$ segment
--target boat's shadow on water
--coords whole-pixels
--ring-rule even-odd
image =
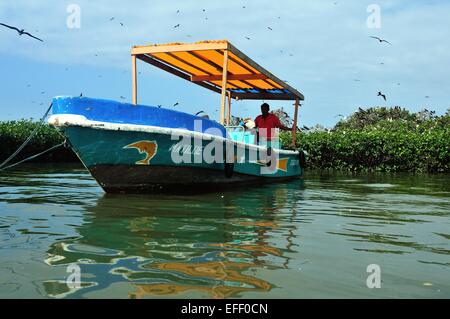
[[[191,296],[220,298],[237,297],[244,293],[267,293],[275,286],[258,273],[262,270],[288,268],[289,258],[284,255],[291,250],[291,244],[285,238],[283,246],[269,242],[270,234],[274,232],[284,233],[283,237],[289,237],[289,231],[283,221],[288,214],[295,214],[291,206],[300,200],[303,182],[295,181],[287,184],[274,184],[250,188],[204,193],[200,196],[182,195],[140,194],[136,195],[106,194],[99,198],[94,206],[87,207],[83,225],[78,228],[79,238],[53,244],[48,252],[52,258],[49,263],[55,266],[77,263],[93,284],[66,295],[70,297],[80,297],[90,293],[104,296],[109,294],[108,287],[114,284],[127,286],[121,297],[135,298],[164,296],[169,297]],[[46,293],[51,296],[65,296],[54,283],[46,283]]]
[[[199,196],[213,194],[221,194],[233,192],[237,193],[248,192],[254,192],[259,193],[258,190],[262,187],[267,187],[275,189],[280,187],[285,188],[285,187],[290,188],[295,187],[302,190],[305,186],[303,178],[298,177],[294,178],[290,177],[285,179],[280,178],[268,179],[256,182],[255,181],[247,182],[235,182],[228,184],[223,184],[191,185],[157,187],[150,189],[145,189],[141,190],[137,189],[124,191],[119,189],[109,190],[105,191],[105,197],[113,198],[115,195],[138,196],[140,195],[144,197],[177,196]]]

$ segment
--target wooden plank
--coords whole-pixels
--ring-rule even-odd
[[[220,120],[220,124],[224,125],[225,109],[225,104],[226,94],[227,84],[228,64],[228,50],[225,50],[224,53],[223,65],[222,74],[222,78],[221,99],[221,107]]]
[[[200,59],[211,66],[215,68],[219,73],[222,73],[222,65],[218,65],[217,63],[202,55],[195,52],[188,52],[192,55]],[[251,87],[253,86],[244,81],[239,81],[238,83],[234,83],[232,84],[233,88],[238,88],[242,89],[246,87],[241,85],[243,84]],[[222,52],[217,52],[217,49],[213,51],[216,52],[221,56],[223,56]],[[220,78],[218,81],[222,81],[222,75],[220,74]],[[229,87],[231,86],[229,82]],[[228,77],[230,74],[229,72]]]
[[[137,80],[136,63],[136,56],[134,55],[132,55],[132,103],[136,105],[137,103]]]
[[[187,53],[196,58],[206,63],[220,73],[222,72],[222,65],[219,65],[213,61],[212,61],[208,58],[194,51],[189,51]]]
[[[227,126],[229,126],[231,121],[231,92],[228,92],[228,103],[227,122]]]
[[[295,148],[296,142],[296,137],[297,127],[298,117],[299,99],[296,99],[295,102],[294,119],[292,130],[292,146],[294,146]]]
[[[228,73],[227,78],[228,81],[233,80],[250,80],[265,79],[269,78],[266,75],[262,74],[229,74]],[[199,76],[193,76],[191,77],[191,81],[195,82],[206,81],[217,81],[222,79],[222,75],[201,75]]]
[[[297,98],[294,94],[282,93],[278,94],[272,93],[240,93],[232,92],[233,97],[238,99],[241,100],[289,100],[293,101]]]
[[[191,82],[191,77],[190,76],[190,75],[182,72],[153,58],[145,55],[138,55],[137,58],[143,61],[161,69],[172,74]],[[217,93],[221,93],[221,92],[220,88],[204,82],[192,82],[198,85],[213,91]]]
[[[134,46],[132,49],[132,54],[138,55],[139,54],[164,53],[170,52],[187,51],[215,50],[217,49],[226,50],[228,47],[228,42],[225,41],[221,42],[198,43],[188,44],[159,45],[141,46]]]
[[[235,60],[237,59],[233,59],[233,57],[229,55],[228,57],[229,61],[232,61],[239,65],[251,73],[254,73],[254,71],[250,69],[249,69],[242,65],[242,63],[238,63],[240,62]],[[245,80],[241,80],[241,82],[245,84],[247,87],[259,89],[264,89],[264,88],[257,85],[252,84],[248,82]],[[219,50],[215,50],[217,53],[221,54],[223,53]],[[265,79],[264,81],[266,81]]]
[[[166,54],[179,62],[188,66],[198,71],[198,72],[195,73],[201,72],[199,73],[205,73],[209,76],[213,75],[212,74],[212,73],[204,69],[204,68],[191,63],[190,62],[183,59],[184,58],[179,57],[172,53],[166,53]],[[221,77],[218,79],[220,80],[223,78]],[[163,57],[160,58],[163,59]],[[188,72],[187,69],[186,72]]]
[[[269,78],[281,86],[289,90],[290,91],[297,97],[301,100],[304,100],[304,95],[299,92],[295,89],[268,71],[252,60],[235,47],[230,43],[229,44],[229,50],[235,55],[241,59],[254,68],[258,70],[263,74],[267,75]]]
[[[251,73],[253,73],[256,71],[253,69],[248,67],[243,60],[236,59],[231,56],[230,55],[230,60],[232,61],[241,67],[245,69]],[[280,89],[280,87],[278,87],[266,80],[270,79],[267,76],[263,79],[266,84],[275,89]],[[256,86],[250,83],[247,83],[251,86],[254,87]],[[263,87],[257,86],[256,87],[257,88],[264,89]]]

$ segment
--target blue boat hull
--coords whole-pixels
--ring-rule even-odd
[[[72,148],[86,167],[106,192],[128,192],[132,193],[177,190],[187,193],[197,190],[209,190],[237,185],[244,185],[263,182],[272,182],[297,178],[303,173],[300,163],[298,152],[280,152],[274,160],[269,162],[261,160],[261,147],[252,146],[235,142],[226,136],[226,129],[218,123],[187,114],[161,108],[137,107],[133,105],[103,101],[99,104],[95,99],[77,100],[63,98],[63,102],[57,99],[51,121],[68,140]],[[235,155],[229,163],[224,162],[227,152]],[[133,114],[132,119],[120,115],[129,111]],[[109,116],[103,115],[102,110],[110,112]],[[173,138],[176,134],[181,134],[180,139]],[[183,140],[189,137],[188,144]],[[176,119],[169,119],[174,115]]]

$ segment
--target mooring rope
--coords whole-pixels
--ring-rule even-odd
[[[31,160],[40,156],[57,148],[65,145],[66,143],[66,141],[63,142],[48,149],[44,151],[37,154],[33,155],[18,162],[5,167],[0,168],[0,172],[1,171],[14,167],[27,161]]]
[[[0,170],[3,170],[13,166],[16,166],[18,163],[9,166],[5,168],[3,167],[5,166],[27,145],[39,130],[42,126],[42,124],[48,115],[51,109],[53,104],[51,103],[49,107],[43,116],[38,123],[38,125],[33,131],[30,135],[16,151],[11,155],[2,163],[0,165]],[[48,151],[50,151],[49,150],[42,152],[44,153]],[[19,162],[20,163],[24,161]],[[62,145],[57,145],[60,146]]]

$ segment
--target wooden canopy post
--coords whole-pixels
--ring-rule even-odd
[[[299,100],[300,99],[296,98],[295,102],[294,119],[292,131],[292,146],[295,146],[296,144],[296,138],[297,126],[298,116]]]
[[[223,70],[222,77],[221,106],[220,120],[220,124],[224,125],[225,117],[225,111],[226,95],[227,83],[228,63],[228,50],[224,50]]]
[[[228,101],[227,118],[227,126],[230,126],[231,118],[231,92],[228,92]]]
[[[132,54],[132,103],[136,105],[137,103],[137,81],[136,62],[136,55]]]

